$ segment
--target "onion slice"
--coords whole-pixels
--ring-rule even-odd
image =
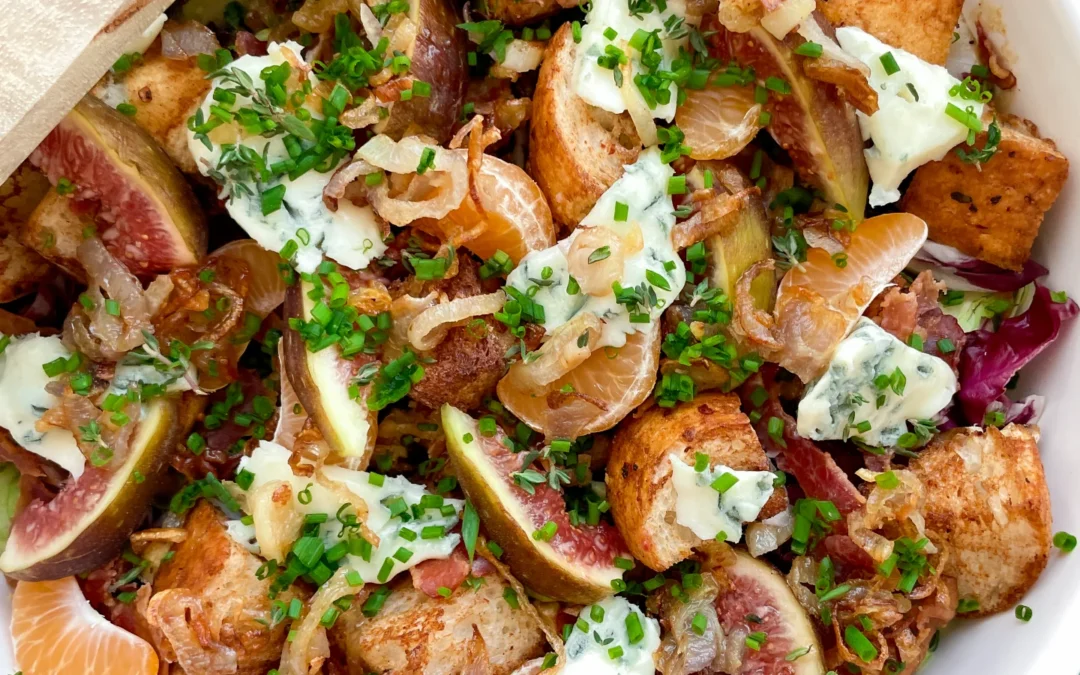
[[[500,310],[505,302],[507,296],[501,291],[489,294],[460,298],[425,309],[412,321],[408,328],[407,334],[409,342],[417,351],[428,351],[435,348],[445,337],[448,330],[461,322],[474,317],[492,314]]]

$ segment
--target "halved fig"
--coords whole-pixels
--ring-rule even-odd
[[[13,578],[33,581],[62,578],[95,569],[112,559],[122,551],[131,533],[144,518],[166,469],[169,456],[184,432],[175,400],[160,398],[147,405],[130,442],[127,456],[117,456],[101,467],[88,463],[80,478],[69,482],[49,503],[35,498],[14,517],[10,538],[0,560],[0,571]]]
[[[742,660],[737,673],[762,673],[783,672],[795,675],[823,675],[825,671],[819,639],[806,613],[778,571],[770,565],[740,550],[734,550],[734,564],[713,570],[721,589],[714,603],[725,641],[742,650]],[[765,637],[758,650],[745,648],[747,637],[754,633],[763,633]],[[800,657],[793,656],[806,650]]]
[[[48,180],[25,162],[0,186],[0,303],[10,302],[31,292],[50,275],[50,267],[45,260],[21,243],[18,238],[36,206],[50,190]]]
[[[615,557],[631,558],[619,531],[602,521],[597,525],[572,525],[567,514],[563,495],[546,484],[534,485],[532,495],[514,482],[513,474],[530,467],[522,467],[522,457],[507,448],[502,430],[485,437],[474,419],[452,406],[444,405],[441,411],[448,452],[463,490],[475,507],[487,532],[505,551],[504,560],[523,583],[537,593],[560,601],[588,604],[613,594],[612,581],[622,578],[622,570],[615,566]]]
[[[759,83],[763,85],[770,78],[777,78],[790,86],[790,93],[770,92],[766,110],[772,116],[767,128],[777,142],[791,157],[802,179],[820,189],[829,207],[839,204],[846,208],[855,223],[863,219],[869,186],[869,176],[863,154],[863,143],[854,108],[847,103],[834,85],[814,80],[806,76],[793,49],[804,40],[794,33],[780,42],[760,25],[742,33],[731,32],[713,18],[707,28],[717,32],[710,38],[712,54],[724,61],[734,61],[745,67],[753,68]]]
[[[407,79],[429,83],[431,87],[430,97],[414,97],[407,101],[396,101],[390,104],[388,117],[375,125],[375,132],[387,134],[397,140],[407,135],[423,134],[431,137],[441,144],[451,138],[453,127],[460,116],[468,81],[466,57],[468,49],[467,34],[456,27],[462,20],[457,5],[447,0],[418,0],[409,3],[408,19],[414,24],[416,36],[404,53],[411,59]]]
[[[170,59],[161,54],[160,41],[156,41],[122,76],[110,74],[91,92],[113,106],[125,102],[133,106],[136,111],[132,119],[156,141],[180,170],[189,174],[197,174],[198,170],[188,145],[187,120],[201,104],[210,87],[205,71],[199,68],[194,57],[186,59]]]
[[[530,140],[529,167],[531,174],[547,196],[555,222],[571,230],[587,215],[601,195],[623,174],[623,166],[636,162],[642,144],[628,114],[613,115],[585,103],[573,90],[572,81],[576,51],[570,24],[566,22],[548,44],[533,99]]]
[[[366,400],[370,385],[359,388],[359,394],[355,399],[349,396],[349,386],[363,367],[376,361],[373,357],[362,353],[352,358],[345,358],[336,344],[312,353],[303,337],[290,327],[283,335],[285,370],[300,402],[332,449],[357,469],[365,468],[371,457],[377,432],[377,412],[367,408]],[[286,319],[297,318],[305,322],[312,321],[311,312],[317,301],[308,296],[315,286],[309,282],[302,282],[290,287],[286,293],[284,308]]]
[[[750,266],[772,256],[770,223],[760,198],[754,197],[747,200],[732,221],[732,228],[709,237],[705,242],[710,256],[712,286],[720,289],[730,298],[734,298],[737,281]],[[752,187],[751,183],[734,167],[710,162],[702,162],[697,165],[703,170],[711,170],[716,178],[717,188],[734,194]],[[775,274],[761,274],[752,283],[751,292],[758,307],[766,309],[770,306],[776,287]]]
[[[100,235],[109,251],[137,275],[165,272],[179,266],[195,264],[206,253],[207,231],[204,216],[190,188],[169,158],[149,135],[130,119],[92,96],[83,99],[50,133],[30,156],[31,162],[42,170],[55,186],[63,177],[74,186],[73,199],[94,204]],[[24,243],[47,255],[40,242],[24,239]],[[70,226],[73,219],[65,219],[50,226],[56,228]]]

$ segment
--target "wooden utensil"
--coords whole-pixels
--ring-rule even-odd
[[[173,0],[3,0],[0,4],[0,182],[4,181],[47,134]]]

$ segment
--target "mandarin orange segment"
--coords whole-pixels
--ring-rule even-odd
[[[734,156],[752,140],[760,129],[758,122],[762,107],[754,102],[754,87],[726,87],[712,86],[698,90],[687,90],[687,100],[677,109],[675,122],[685,135],[685,144],[691,148],[691,157],[696,160],[719,160]]]
[[[780,297],[796,287],[812,290],[824,298],[830,306],[846,313],[852,322],[856,321],[874,297],[902,271],[922,246],[927,237],[927,224],[921,219],[908,213],[895,213],[874,217],[859,224],[844,252],[846,262],[841,266],[835,258],[822,248],[809,249],[805,263],[791,269],[782,279],[779,289]]]
[[[555,230],[547,200],[537,184],[520,167],[485,154],[477,181],[478,203],[471,194],[467,195],[459,207],[437,222],[429,220],[416,222],[418,226],[449,241],[454,240],[485,260],[501,250],[508,254],[516,265],[529,252],[545,249],[555,244]]]
[[[550,438],[572,438],[609,429],[619,422],[650,395],[655,384],[661,338],[659,324],[654,322],[648,333],[631,333],[622,349],[601,348],[592,353],[583,363],[541,390],[527,390],[517,387],[512,372],[504,377],[497,386],[498,399],[521,421]]]
[[[114,625],[92,608],[73,577],[58,580],[39,582],[19,582],[13,595],[11,631],[16,662],[25,675],[54,675],[77,673],[92,673],[96,675],[152,675],[158,672],[158,657],[152,646],[142,639]]]

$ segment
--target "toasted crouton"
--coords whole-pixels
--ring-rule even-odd
[[[220,516],[214,507],[203,500],[189,515],[185,528],[187,535],[185,541],[177,546],[174,557],[163,564],[153,584],[154,594],[150,601],[151,613],[156,607],[155,601],[175,599],[164,594],[176,591],[182,593],[186,603],[168,603],[179,608],[186,604],[186,619],[196,631],[209,629],[214,642],[212,651],[228,654],[228,649],[235,653],[236,673],[243,675],[263,675],[279,663],[288,627],[287,621],[270,628],[272,601],[268,596],[270,579],[261,580],[255,575],[263,561],[242,547],[228,534]],[[166,655],[174,653],[177,647],[163,637],[157,649]],[[286,603],[301,594],[295,589],[289,589],[276,597]],[[186,667],[181,658],[178,665]]]
[[[521,25],[536,21],[556,13],[563,8],[558,0],[482,0],[478,5],[479,11],[486,17],[499,20],[508,25]]]
[[[589,105],[573,92],[572,83],[575,55],[575,45],[570,24],[565,22],[548,44],[533,99],[529,162],[529,171],[548,199],[554,220],[565,228],[572,229],[588,214],[601,194],[623,174],[623,166],[635,162],[640,151],[640,140],[628,114],[616,116]]]
[[[42,281],[49,277],[51,269],[47,262],[20,242],[19,237],[35,207],[50,190],[50,185],[45,176],[32,168],[28,163],[23,163],[0,187],[0,303],[9,302],[29,293]]]
[[[1002,429],[957,428],[936,438],[909,466],[923,482],[926,498],[925,514],[927,531],[943,539],[948,557],[944,574],[956,577],[960,599],[978,600],[977,615],[986,615],[1008,609],[1017,602],[1034,583],[1046,565],[1052,538],[1049,494],[1037,447],[1038,433],[1034,427],[1010,425]]]
[[[903,209],[922,218],[928,223],[930,239],[954,247],[970,255],[1007,269],[1020,270],[1029,257],[1045,213],[1055,202],[1067,179],[1069,162],[1051,141],[1040,138],[1034,124],[1018,118],[1003,115],[999,120],[1001,139],[996,153],[984,164],[966,163],[953,151],[942,160],[919,167],[900,204]],[[982,148],[987,140],[985,131],[977,138],[976,146]]]
[[[615,436],[606,478],[608,497],[617,526],[635,557],[654,570],[663,571],[689,556],[694,548],[703,543],[690,529],[676,523],[675,508],[676,494],[669,455],[674,454],[693,466],[696,452],[708,455],[711,465],[722,464],[733,469],[747,471],[770,471],[771,466],[748,419],[740,410],[739,397],[711,391],[673,409],[653,408],[623,426]],[[786,489],[775,490],[759,514],[758,520],[769,518],[787,507]]]
[[[93,214],[79,214],[75,208],[75,201],[68,196],[62,196],[54,190],[46,193],[23,227],[20,237],[22,243],[78,280],[85,281],[85,272],[76,255],[77,249],[82,240],[82,234],[85,228],[94,224]]]
[[[963,0],[908,0],[900,3],[895,0],[818,0],[817,7],[834,26],[853,26],[861,28],[889,45],[903,49],[928,62],[940,65],[945,65],[953,38],[953,33],[960,17]]]
[[[513,671],[530,659],[543,655],[546,644],[540,625],[523,608],[514,609],[503,596],[508,587],[496,573],[481,577],[483,583],[474,591],[467,585],[460,586],[447,598],[432,598],[414,587],[408,578],[398,579],[377,616],[365,617],[360,606],[355,605],[338,619],[330,637],[344,649],[351,675],[363,675],[372,671],[389,675],[452,675],[463,672],[464,666],[472,660],[475,627],[483,641],[492,675],[504,675]]]
[[[94,90],[95,95],[104,98],[121,94],[136,110],[133,120],[154,138],[180,170],[186,173],[197,173],[197,167],[188,146],[187,120],[199,108],[211,84],[205,77],[206,73],[197,66],[194,57],[183,60],[168,59],[161,55],[159,43],[155,43],[118,81],[107,82]],[[106,101],[112,104],[123,101]]]

